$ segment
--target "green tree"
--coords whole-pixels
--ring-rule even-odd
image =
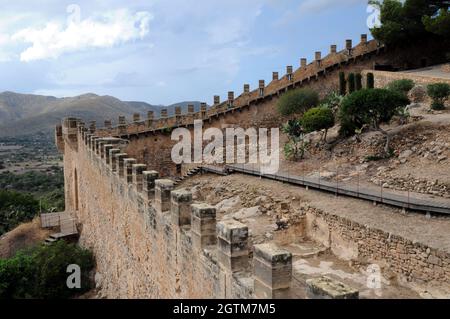
[[[35,215],[39,212],[39,203],[32,195],[28,194],[24,194],[13,191],[0,190],[0,235],[4,234],[4,233],[9,231],[21,223],[26,222],[32,220]]]
[[[290,91],[282,95],[278,102],[278,110],[281,115],[286,116],[303,113],[309,109],[316,106],[319,102],[319,97],[318,93],[308,88],[303,88]]]
[[[366,82],[367,80],[366,87],[368,89],[373,89],[375,84],[374,81],[374,74],[372,73],[368,73],[367,76]]]
[[[390,136],[380,126],[381,123],[389,121],[397,112],[399,108],[404,107],[409,104],[408,98],[403,94],[398,92],[385,89],[364,89],[347,96],[342,102],[339,117],[341,124],[341,134],[346,135],[353,135],[357,129],[361,129],[365,124],[384,134],[386,138],[385,152],[389,155],[389,150]]]
[[[351,93],[355,92],[356,83],[355,82],[355,75],[354,73],[350,73],[348,77],[348,90],[349,94],[353,94]]]
[[[347,84],[344,72],[339,72],[339,93],[341,96],[345,96],[347,92]]]
[[[429,32],[446,38],[450,37],[450,12],[446,9],[441,9],[437,15],[433,16],[424,16],[422,20],[423,24],[425,25],[425,29]]]
[[[300,121],[303,129],[307,133],[315,131],[324,131],[321,141],[323,139],[326,143],[327,132],[328,134],[328,129],[334,126],[335,122],[333,113],[331,109],[327,107],[319,107],[313,108],[307,111],[303,116]]]
[[[447,34],[448,30],[446,28],[448,21],[448,9],[450,2],[446,0],[407,0],[403,1],[393,0],[386,0],[382,1],[372,0],[368,3],[379,7],[380,13],[381,26],[370,29],[374,38],[388,45],[392,45],[396,46],[409,43],[412,41],[419,41],[434,36],[439,36]]]
[[[427,86],[427,92],[428,94],[433,100],[431,107],[433,109],[437,110],[441,110],[445,108],[445,102],[448,97],[449,97],[450,93],[450,85],[446,83],[434,83],[436,84],[431,84]]]

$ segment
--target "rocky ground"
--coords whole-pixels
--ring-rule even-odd
[[[280,170],[299,175],[318,176],[339,182],[378,186],[389,189],[430,195],[433,197],[450,198],[450,108],[444,111],[430,112],[428,103],[415,103],[410,111],[411,117],[408,124],[400,125],[396,119],[383,127],[391,136],[390,146],[392,153],[386,156],[384,149],[386,139],[382,133],[374,131],[365,132],[359,136],[340,141],[332,145],[320,145],[316,143],[318,137],[316,133],[310,136],[312,142],[304,160],[295,162],[283,160]],[[336,141],[338,127],[331,129],[329,141]]]

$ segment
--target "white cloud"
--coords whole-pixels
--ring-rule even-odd
[[[11,39],[33,44],[20,54],[20,60],[26,62],[51,58],[57,58],[63,54],[85,50],[91,48],[106,48],[132,41],[143,39],[149,32],[149,24],[153,17],[149,12],[144,11],[133,14],[125,9],[120,9],[95,18],[91,17],[80,21],[71,21],[65,27],[62,23],[53,22],[47,23],[44,28],[28,28],[21,30],[13,35]]]
[[[335,6],[350,5],[361,3],[367,3],[367,0],[342,0],[338,1],[334,0],[305,0],[300,4],[299,9],[300,13],[303,14],[319,13],[335,7]]]

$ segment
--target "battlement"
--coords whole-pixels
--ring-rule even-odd
[[[281,78],[279,72],[273,72],[271,81],[267,86],[264,80],[260,80],[258,89],[250,90],[250,84],[244,84],[243,93],[236,97],[234,92],[229,91],[227,101],[220,102],[220,96],[214,96],[213,105],[208,109],[202,109],[198,112],[194,113],[192,108],[188,110],[187,114],[181,114],[181,109],[177,108],[174,116],[169,117],[166,109],[162,109],[157,119],[151,111],[145,120],[141,120],[140,115],[135,114],[131,123],[125,123],[125,117],[120,117],[117,126],[109,126],[95,131],[98,136],[125,136],[165,130],[171,128],[191,126],[195,120],[201,120],[208,121],[219,118],[233,112],[255,105],[279,96],[289,90],[303,86],[315,81],[322,77],[326,77],[329,72],[378,54],[384,50],[384,46],[375,40],[367,41],[367,35],[363,34],[360,41],[356,46],[352,46],[352,40],[346,40],[344,49],[338,52],[336,44],[332,45],[329,54],[322,58],[322,52],[316,52],[314,61],[308,64],[306,58],[301,58],[299,68],[295,70],[292,65],[286,66],[286,72]]]
[[[98,182],[98,187],[107,190],[108,198],[114,198],[114,202],[127,206],[126,211],[122,211],[120,207],[111,207],[112,211],[119,209],[122,220],[126,214],[138,213],[144,222],[140,224],[145,229],[138,232],[148,232],[157,238],[163,234],[170,237],[173,241],[164,242],[168,249],[165,262],[168,269],[177,257],[172,254],[184,254],[189,257],[183,266],[189,269],[198,269],[194,273],[204,268],[210,278],[197,278],[184,289],[196,290],[195,286],[199,280],[211,281],[213,291],[202,297],[251,298],[278,298],[290,296],[292,269],[292,254],[273,244],[250,247],[248,226],[233,220],[218,220],[215,207],[203,202],[195,202],[191,192],[183,189],[174,189],[173,180],[161,179],[159,173],[148,169],[147,165],[142,164],[122,151],[128,142],[120,138],[106,138],[94,135],[83,124],[77,122],[77,134],[79,143],[77,154],[84,163],[84,168],[79,170],[78,178],[82,179],[83,173],[88,174]],[[177,296],[175,287],[173,292],[166,292],[165,297],[173,297]],[[213,266],[220,279],[208,271]],[[254,262],[250,262],[253,249],[255,251]],[[137,216],[129,215],[130,220],[135,220]],[[100,200],[97,194],[88,194]],[[114,221],[104,221],[112,223],[109,227],[114,227]],[[196,294],[189,290],[189,297]],[[89,196],[82,193],[80,188],[80,196]],[[160,283],[161,286],[169,283]],[[147,245],[153,245],[150,241]]]

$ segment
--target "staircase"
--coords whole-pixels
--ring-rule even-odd
[[[60,232],[52,234],[47,238],[45,239],[44,244],[49,245],[59,240],[77,235],[78,235],[78,232],[76,224],[76,219],[72,217],[70,213],[66,212],[60,212],[62,213],[41,214],[41,228],[51,228],[58,227]]]
[[[190,169],[186,174],[182,176],[175,179],[174,181],[174,185],[176,186],[182,182],[184,180],[189,177],[191,177],[201,172],[202,170],[202,168],[200,167],[197,167]]]

